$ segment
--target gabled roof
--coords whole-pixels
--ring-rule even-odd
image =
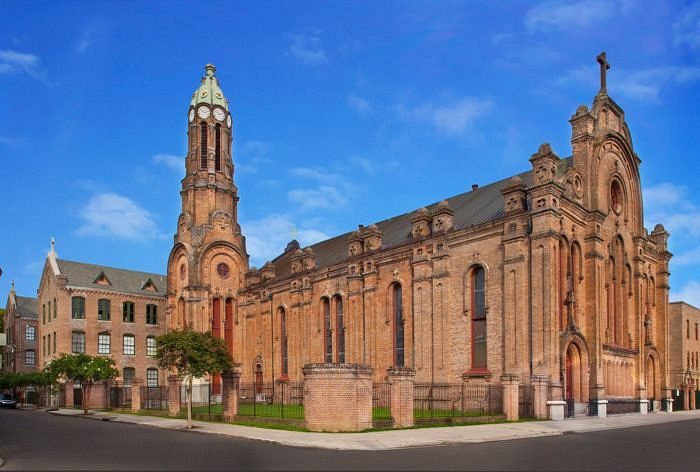
[[[454,212],[454,230],[459,230],[497,220],[504,216],[504,200],[501,190],[512,184],[511,177],[446,199],[450,207]],[[375,223],[377,227],[382,233],[382,251],[393,248],[412,241],[412,230],[411,219],[416,210]],[[328,267],[339,263],[348,258],[347,241],[352,232],[348,232],[336,237],[314,244],[310,246],[316,258],[316,268]],[[291,275],[291,256],[299,244],[290,244],[283,253],[272,261],[275,267],[275,274],[277,278],[283,278]],[[572,164],[572,158],[567,158],[560,161],[557,174],[561,177]],[[532,170],[517,175],[526,187],[532,186]],[[429,212],[436,208],[439,202],[425,206]]]
[[[38,301],[36,298],[17,296],[15,296],[16,306],[17,311],[21,316],[21,317],[38,319]]]
[[[165,296],[166,290],[166,275],[148,273],[104,266],[58,259],[57,263],[61,274],[67,277],[67,284],[71,286],[96,289],[149,296]],[[97,283],[102,272],[112,285]],[[150,279],[157,291],[148,290],[146,282]]]

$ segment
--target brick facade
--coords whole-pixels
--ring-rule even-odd
[[[668,398],[670,391],[668,352],[669,235],[660,224],[650,232],[644,227],[639,163],[623,111],[602,87],[590,108],[581,105],[570,119],[572,156],[561,159],[545,142],[529,159],[529,169],[516,176],[374,224],[303,249],[293,240],[282,254],[259,269],[248,266],[244,237],[236,216],[237,195],[230,158],[230,131],[215,135],[218,123],[212,117],[190,120],[187,172],[182,184],[182,212],[168,266],[168,326],[211,330],[226,340],[235,360],[242,364],[242,382],[300,380],[305,364],[327,362],[371,365],[374,381],[384,380],[388,368],[407,366],[416,370],[416,382],[455,382],[500,383],[502,378],[536,385],[536,415],[546,417],[547,401],[568,400],[583,408],[605,399],[621,401]],[[193,97],[190,116],[225,106],[198,99],[201,87]],[[208,68],[202,87],[214,86],[213,68]],[[225,165],[214,165],[222,148]],[[219,148],[211,139],[220,136]]]
[[[2,368],[3,372],[27,373],[36,371],[38,365],[38,327],[37,300],[33,298],[17,296],[13,284],[7,300],[4,317],[4,326],[6,337],[6,344],[2,358]]]
[[[84,340],[82,351],[87,354],[111,356],[120,375],[116,380],[123,381],[126,369],[133,373],[133,378],[146,381],[148,369],[157,369],[157,385],[166,385],[165,372],[159,369],[154,357],[148,355],[148,343],[165,332],[165,278],[159,275],[141,273],[61,260],[57,256],[52,244],[52,248],[47,257],[38,291],[38,304],[39,312],[37,340],[38,365],[42,367],[63,353],[79,352],[80,347],[74,345],[74,332],[79,336],[76,341]],[[109,315],[98,313],[98,300],[107,300],[109,305]],[[80,316],[75,314],[74,298],[83,299]],[[147,305],[155,306],[155,320],[147,320]],[[109,339],[103,336],[103,351],[98,351],[99,335],[109,335]],[[124,303],[133,305],[133,312],[125,313]],[[130,350],[131,338],[125,342],[125,336],[133,336],[133,355]]]
[[[672,388],[676,389],[680,394],[684,395],[683,402],[683,409],[694,409],[699,405],[695,405],[695,391],[700,389],[700,309],[683,302],[675,302],[670,304],[670,321],[669,325],[670,351],[670,371]],[[680,405],[674,405],[674,408],[680,408]]]

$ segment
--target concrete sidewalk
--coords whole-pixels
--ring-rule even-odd
[[[82,410],[60,409],[49,413],[96,420],[111,421],[143,425],[167,429],[189,431],[197,433],[214,434],[271,442],[286,446],[305,447],[340,450],[379,450],[508,440],[617,429],[696,419],[700,419],[700,410],[682,411],[671,413],[613,415],[606,418],[584,417],[559,421],[540,421],[411,429],[355,433],[321,433],[288,431],[218,423],[193,421],[194,429],[187,430],[185,420],[104,412],[96,412],[87,416],[82,416]]]

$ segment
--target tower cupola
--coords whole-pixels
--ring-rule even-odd
[[[211,107],[218,106],[227,111],[229,110],[227,98],[226,99],[215,75],[216,67],[212,64],[207,64],[205,67],[205,74],[202,78],[200,87],[192,94],[191,106],[196,108],[197,105],[203,103],[208,105]]]

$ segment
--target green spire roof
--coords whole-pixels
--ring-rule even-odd
[[[228,111],[228,102],[225,97],[214,74],[216,70],[215,66],[212,64],[207,64],[205,68],[205,75],[202,79],[200,87],[195,91],[192,97],[191,104],[193,107],[201,103],[205,103],[209,105],[219,105]]]

